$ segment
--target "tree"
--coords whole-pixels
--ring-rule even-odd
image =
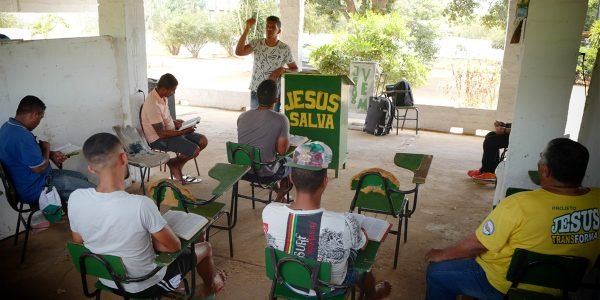
[[[213,36],[210,37],[211,41],[216,42],[226,50],[229,56],[234,56],[234,47],[237,41],[237,27],[231,25],[236,23],[236,17],[234,13],[228,13],[230,14],[222,15],[220,18],[213,22],[211,22],[214,29],[212,32]]]
[[[454,24],[461,23],[468,23],[474,20],[476,15],[475,12],[482,4],[487,3],[489,6],[487,11],[481,18],[481,23],[488,28],[492,28],[496,27],[504,30],[506,26],[508,4],[508,0],[488,0],[484,1],[470,0],[451,0],[443,11],[444,16],[448,18],[449,22]]]
[[[368,11],[374,11],[380,13],[390,13],[395,0],[362,0],[358,3],[354,0],[308,0],[309,3],[316,5],[317,9],[323,13],[332,16],[336,16],[341,13],[347,21],[352,18],[351,15],[362,14],[366,13]]]
[[[479,7],[479,3],[474,0],[452,0],[443,11],[443,15],[447,17],[450,23],[463,23],[472,21],[474,15],[475,9]]]
[[[173,34],[180,39],[181,43],[191,53],[194,58],[197,58],[200,50],[210,39],[214,34],[214,29],[208,21],[208,17],[205,13],[199,12],[187,13],[177,19],[175,29]]]
[[[481,20],[483,25],[489,28],[497,28],[505,30],[507,24],[508,12],[508,0],[495,0],[491,5],[487,13],[483,16]]]
[[[246,20],[250,18],[256,18],[256,23],[248,35],[248,40],[259,38],[263,38],[265,34],[266,18],[271,15],[278,15],[278,7],[274,0],[241,0],[240,7],[236,12],[238,29],[236,37],[239,38],[245,27]]]
[[[425,64],[432,62],[437,54],[438,48],[435,42],[439,37],[438,31],[440,19],[442,15],[442,8],[438,3],[431,0],[412,1],[410,0],[397,0],[394,6],[395,10],[407,20],[410,31],[410,36],[415,38],[409,41],[412,47]]]
[[[31,34],[32,38],[37,35],[41,35],[45,38],[47,38],[49,33],[55,29],[59,24],[66,28],[70,28],[69,27],[68,23],[62,18],[58,16],[52,14],[48,14],[43,16],[30,26]]]

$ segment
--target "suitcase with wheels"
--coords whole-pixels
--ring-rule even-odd
[[[378,136],[384,135],[388,134],[392,127],[392,122],[394,118],[395,113],[395,109],[394,105],[388,97],[382,96],[376,97],[369,97],[369,104],[366,117],[364,126],[362,131]]]

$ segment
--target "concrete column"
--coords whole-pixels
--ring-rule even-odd
[[[124,125],[128,125],[139,126],[138,108],[144,100],[142,93],[137,93],[138,89],[145,92],[147,89],[147,69],[146,54],[144,13],[143,0],[98,0],[99,30],[99,35],[109,35],[113,37],[115,41],[115,58],[118,68],[118,88],[121,92],[120,95],[115,95],[115,97],[120,97],[122,102]]]
[[[501,70],[501,76],[499,90],[498,103],[496,113],[496,120],[500,120],[506,122],[512,122],[513,118],[514,110],[517,88],[519,84],[519,77],[521,70],[521,56],[523,49],[523,43],[511,44],[510,40],[517,25],[515,21],[516,15],[517,0],[509,0],[508,17],[504,47],[504,55]],[[491,128],[491,124],[487,127]]]
[[[600,51],[596,58],[594,69],[592,75],[592,80],[588,92],[579,137],[579,142],[585,145],[590,153],[590,159],[588,164],[586,176],[584,180],[584,185],[589,186],[600,187],[600,134],[598,130],[600,127],[600,118],[596,117],[600,115]]]
[[[304,23],[303,24],[304,16],[304,0],[281,0],[279,4],[280,10],[280,18],[282,22],[282,32],[280,38],[283,41],[291,47],[292,54],[298,67],[302,68],[301,57],[301,48],[300,39],[302,35]]]
[[[514,118],[504,182],[499,188],[503,191],[508,187],[534,187],[527,175],[528,170],[536,169],[540,153],[549,140],[564,135],[571,91],[575,76],[575,71],[582,29],[587,8],[587,0],[531,0],[524,34],[522,38],[523,48],[520,73],[516,96]]]

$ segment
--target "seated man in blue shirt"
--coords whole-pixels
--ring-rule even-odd
[[[31,204],[37,204],[44,185],[49,184],[56,188],[64,205],[72,191],[79,188],[89,188],[94,186],[83,174],[73,171],[52,169],[49,162],[51,160],[58,166],[66,160],[66,156],[59,151],[50,151],[50,143],[43,141],[37,141],[32,132],[40,123],[45,113],[46,106],[38,97],[29,95],[23,98],[20,102],[14,118],[10,118],[0,129],[0,140],[4,142],[0,143],[0,161],[11,179],[21,202]]]

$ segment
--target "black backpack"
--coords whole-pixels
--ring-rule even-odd
[[[387,95],[392,99],[394,105],[398,107],[399,106],[413,106],[414,102],[411,87],[407,80],[400,80],[398,83],[385,86]]]

